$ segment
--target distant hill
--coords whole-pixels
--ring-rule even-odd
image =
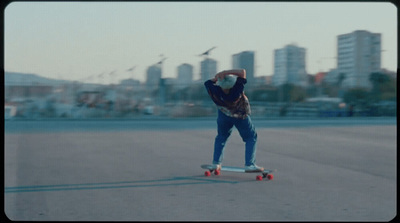
[[[16,85],[59,85],[68,83],[72,83],[72,81],[61,80],[42,77],[36,74],[24,73],[13,72],[9,72],[5,71],[4,74],[4,84],[5,86]]]

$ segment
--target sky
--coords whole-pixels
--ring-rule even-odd
[[[255,51],[255,76],[273,75],[273,51],[289,44],[295,44],[306,49],[306,72],[311,74],[336,68],[337,36],[357,30],[365,30],[382,35],[382,67],[395,72],[397,68],[397,7],[389,2],[243,2],[13,2],[6,7],[4,13],[4,62],[5,70],[11,72],[31,73],[50,78],[100,83],[116,83],[123,79],[133,78],[145,82],[147,68],[165,58],[162,65],[162,78],[173,78],[177,77],[177,67],[185,62],[194,66],[194,80],[200,79],[200,62],[205,58],[198,55],[215,46],[208,57],[218,61],[217,71],[232,69],[232,55],[245,51]]]

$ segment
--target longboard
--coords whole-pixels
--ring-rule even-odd
[[[202,167],[200,168],[206,169],[208,170],[204,172],[205,176],[210,176],[212,172],[213,173],[216,175],[220,175],[220,171],[225,171],[242,173],[260,173],[263,175],[257,175],[256,180],[260,180],[259,181],[265,178],[269,179],[267,180],[272,180],[273,178],[273,174],[270,173],[272,173],[276,171],[277,170],[268,169],[264,169],[264,171],[260,172],[246,172],[245,169],[245,168],[240,167],[226,166],[222,166],[220,170],[216,170],[213,166],[214,165],[204,164],[200,166]]]

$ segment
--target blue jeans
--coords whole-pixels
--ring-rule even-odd
[[[257,134],[251,120],[250,116],[244,119],[240,119],[227,116],[218,109],[218,117],[217,121],[218,127],[218,134],[215,139],[214,148],[213,160],[213,164],[221,164],[223,159],[223,155],[225,146],[227,140],[231,134],[234,126],[237,128],[242,139],[245,143],[245,165],[247,166],[255,164],[256,158],[256,150]]]

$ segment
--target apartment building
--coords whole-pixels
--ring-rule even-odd
[[[342,86],[345,88],[355,88],[353,87],[371,88],[372,86],[369,80],[370,74],[374,72],[379,72],[381,68],[381,33],[373,33],[363,30],[356,30],[354,32],[337,36],[337,74],[344,73],[346,78],[343,81]]]
[[[177,78],[177,87],[181,89],[182,88],[188,87],[193,81],[193,66],[189,64],[185,63],[177,67],[177,73],[178,71]]]
[[[217,72],[217,61],[213,59],[208,58],[201,61],[201,67],[200,72],[201,76],[201,80],[204,82],[214,77]]]
[[[255,84],[254,74],[255,60],[255,55],[254,51],[244,51],[239,53],[232,56],[232,68],[235,69],[245,69],[246,71],[247,85],[251,85]]]
[[[282,48],[274,50],[274,71],[272,79],[272,84],[276,86],[282,85],[286,83],[302,86],[307,86],[307,74],[305,68],[305,63],[306,49],[298,46],[294,44],[289,44]]]

